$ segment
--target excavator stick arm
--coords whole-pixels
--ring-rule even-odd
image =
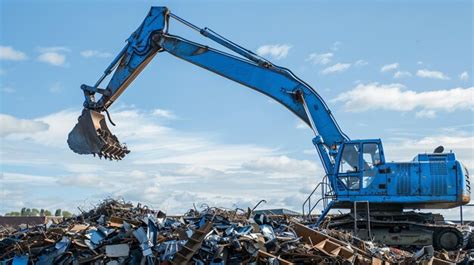
[[[79,154],[93,154],[113,160],[121,160],[124,156],[130,152],[107,127],[104,115],[100,113],[106,111],[111,105],[125,90],[129,85],[151,60],[160,49],[152,40],[152,35],[165,31],[168,14],[168,9],[164,7],[152,7],[144,21],[139,27],[128,39],[126,45],[107,68],[94,86],[82,85],[81,88],[83,90],[85,99],[83,112],[78,119],[78,122],[68,136],[68,144],[71,150]],[[106,88],[98,88],[105,77],[112,73],[113,74]],[[102,95],[96,102],[95,98],[96,94]]]

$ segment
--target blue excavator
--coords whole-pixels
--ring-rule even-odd
[[[381,139],[351,140],[341,129],[324,101],[314,88],[299,78],[289,69],[279,66],[207,28],[200,28],[173,14],[165,7],[152,7],[141,25],[129,37],[125,46],[106,69],[94,86],[81,85],[85,98],[82,113],[67,140],[70,148],[78,154],[90,154],[112,160],[122,160],[130,151],[108,130],[104,112],[112,123],[108,109],[147,65],[158,53],[165,52],[269,96],[290,110],[311,128],[315,136],[312,141],[322,162],[326,175],[321,184],[324,207],[315,225],[351,231],[360,235],[368,231],[366,238],[392,245],[432,245],[438,249],[454,250],[464,248],[469,242],[468,233],[459,227],[444,222],[442,216],[405,210],[410,209],[447,209],[461,206],[470,202],[471,186],[468,171],[456,158],[454,153],[444,153],[441,145],[432,153],[418,154],[411,162],[390,162],[386,160]],[[170,34],[168,28],[170,19],[176,20],[235,53],[228,53]],[[332,209],[351,209],[350,213],[331,218],[327,214]],[[105,88],[100,86],[108,75],[113,75]],[[314,210],[315,204],[308,209]]]

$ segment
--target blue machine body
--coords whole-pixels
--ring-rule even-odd
[[[367,201],[373,204],[390,205],[395,207],[424,209],[435,208],[453,208],[468,203],[470,199],[470,183],[468,171],[455,157],[455,153],[441,153],[419,154],[410,162],[386,162],[380,138],[370,140],[354,140],[346,142],[341,146],[336,161],[333,173],[328,175],[332,187],[337,197],[334,207],[351,207],[354,201]]]
[[[313,141],[323,165],[335,196],[323,213],[327,213],[331,207],[348,208],[356,201],[367,201],[371,204],[389,205],[401,208],[451,208],[470,202],[470,185],[468,172],[456,158],[453,153],[419,154],[411,162],[388,162],[385,157],[381,139],[351,140],[342,132],[328,107],[315,89],[300,79],[288,69],[278,66],[221,36],[208,28],[201,29],[169,12],[166,7],[153,7],[141,25],[129,38],[127,44],[106,70],[94,86],[82,85],[85,97],[84,109],[99,112],[105,111],[114,102],[154,56],[160,52],[167,52],[179,58],[253,89],[274,99],[287,108],[307,124],[314,131],[315,137]],[[235,55],[211,48],[168,33],[168,24],[170,17],[192,28],[201,34],[236,53]],[[113,74],[106,88],[98,88],[108,74]],[[101,93],[101,98],[96,101],[94,96]]]

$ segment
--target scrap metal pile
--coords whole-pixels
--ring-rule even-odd
[[[169,264],[394,264],[411,264],[432,262],[430,264],[455,264],[469,259],[467,252],[445,253],[436,252],[430,247],[426,247],[414,253],[382,246],[353,238],[350,234],[333,230],[313,230],[302,224],[295,217],[281,216],[269,216],[262,214],[254,214],[250,211],[224,209],[207,207],[203,210],[192,209],[182,216],[171,217],[160,211],[156,211],[144,206],[113,200],[106,200],[92,210],[56,224],[51,223],[18,229],[4,228],[0,229],[0,264],[38,264]]]

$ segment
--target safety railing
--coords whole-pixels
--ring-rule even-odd
[[[322,180],[312,191],[304,202],[302,206],[302,212],[303,218],[310,220],[312,219],[312,214],[314,210],[322,201],[323,208],[326,208],[328,204],[331,200],[335,198],[335,195],[332,189],[330,184],[328,182],[328,177],[329,176],[325,175]]]

